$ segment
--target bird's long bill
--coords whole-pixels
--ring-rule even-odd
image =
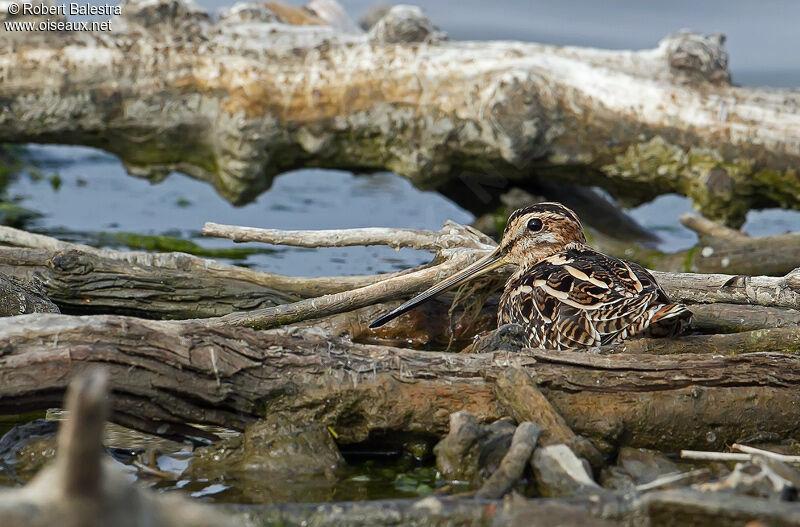
[[[406,302],[392,311],[378,318],[370,324],[369,328],[376,328],[403,314],[426,301],[469,279],[478,277],[490,271],[507,264],[502,258],[499,247],[494,252],[473,264],[458,272],[451,277],[437,284]]]

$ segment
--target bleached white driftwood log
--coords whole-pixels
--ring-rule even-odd
[[[473,187],[499,180],[534,178],[603,185],[617,195],[636,201],[673,191],[688,195],[705,215],[739,225],[748,209],[776,204],[795,208],[800,201],[795,169],[800,158],[800,97],[796,92],[731,87],[722,37],[681,33],[664,39],[653,50],[614,51],[513,42],[449,42],[417,8],[396,6],[367,33],[348,32],[323,25],[288,25],[279,21],[319,24],[319,18],[286,16],[261,4],[239,5],[216,21],[194,5],[177,0],[131,0],[123,3],[123,15],[112,18],[112,32],[0,31],[0,96],[5,101],[0,116],[0,141],[69,143],[96,146],[118,155],[132,174],[159,180],[175,169],[211,183],[230,200],[244,203],[269,186],[275,175],[302,166],[393,170],[423,187]],[[568,169],[588,165],[596,171]]]

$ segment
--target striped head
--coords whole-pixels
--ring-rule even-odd
[[[510,216],[502,239],[497,249],[485,257],[406,302],[391,312],[378,318],[369,327],[376,328],[433,297],[461,283],[482,275],[507,264],[516,264],[523,270],[572,244],[584,244],[586,240],[580,222],[574,212],[558,203],[540,203],[516,211]]]
[[[585,244],[586,240],[582,226],[576,214],[568,208],[558,203],[544,202],[517,210],[509,218],[499,248],[499,255],[506,263],[518,265],[521,269],[528,268],[551,255],[561,251],[570,244]]]

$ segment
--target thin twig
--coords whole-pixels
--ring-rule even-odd
[[[251,327],[257,329],[266,329],[354,310],[359,308],[412,294],[443,280],[472,261],[471,255],[477,256],[476,251],[461,251],[453,259],[432,267],[421,269],[402,276],[396,276],[364,287],[281,305],[245,312],[239,312],[201,321],[186,321],[187,324],[199,324],[206,327],[235,326]]]
[[[691,471],[664,475],[650,482],[638,485],[634,488],[638,492],[644,492],[661,488],[679,483],[684,484],[695,483],[699,480],[708,479],[711,475],[711,471],[707,468],[702,468]]]
[[[717,461],[749,461],[753,459],[753,456],[759,455],[780,461],[784,463],[800,464],[800,456],[794,456],[781,454],[744,445],[733,443],[732,448],[740,451],[742,453],[717,452],[686,450],[680,450],[681,458],[687,459]]]
[[[270,244],[312,248],[329,247],[384,245],[397,249],[402,248],[411,248],[436,252],[442,248],[440,233],[421,230],[385,228],[368,228],[317,230],[284,230],[225,225],[207,222],[202,229],[202,235],[213,237],[227,238],[237,242],[261,242]]]
[[[682,215],[678,218],[682,224],[700,235],[704,235],[722,240],[735,241],[748,240],[749,236],[741,231],[733,229],[696,214],[687,213]]]
[[[132,465],[145,474],[168,480],[176,480],[180,478],[180,474],[172,473],[153,468],[137,460],[133,460]]]
[[[761,449],[745,445],[734,443],[731,448],[735,449],[750,455],[761,455],[767,457],[786,463],[800,463],[800,456],[786,455]]]
[[[748,461],[752,458],[750,454],[738,453],[720,452],[685,450],[681,450],[680,453],[681,458],[686,459],[709,461]]]

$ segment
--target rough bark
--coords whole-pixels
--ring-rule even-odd
[[[619,196],[642,201],[670,191],[688,195],[705,215],[739,225],[750,207],[800,204],[795,168],[800,157],[800,106],[796,92],[731,86],[722,37],[681,33],[664,39],[656,49],[631,52],[507,42],[447,42],[416,9],[395,8],[367,34],[343,32],[329,26],[293,26],[275,22],[269,9],[259,5],[230,11],[217,22],[192,5],[176,2],[124,2],[122,16],[112,18],[112,32],[6,32],[0,35],[8,51],[0,59],[0,94],[6,102],[0,122],[0,141],[85,144],[116,153],[131,173],[159,180],[175,169],[209,182],[233,202],[246,202],[268,187],[275,175],[302,166],[392,170],[429,189],[449,182],[476,187],[502,179],[536,178],[603,185]]]
[[[38,278],[52,300],[66,313],[107,313],[124,314],[148,318],[174,319],[215,317],[233,312],[260,308],[300,300],[297,296],[280,292],[265,286],[235,277],[215,275],[209,272],[153,267],[100,256],[75,250],[53,251],[37,249],[0,247],[0,272],[20,278]]]
[[[777,307],[798,308],[800,304],[800,269],[796,269],[781,277],[729,275],[725,274],[678,273],[654,271],[653,273],[658,282],[665,290],[673,301],[688,303],[717,303],[748,304]]]
[[[593,467],[600,468],[604,461],[603,457],[592,444],[572,431],[561,416],[552,406],[537,387],[534,381],[527,372],[520,368],[512,367],[500,373],[496,381],[495,392],[500,402],[517,422],[529,421],[538,424],[542,429],[541,446],[548,446],[558,444],[566,444],[580,455],[588,460]]]
[[[683,448],[717,448],[759,434],[784,438],[800,437],[800,424],[793,409],[800,403],[800,357],[782,353],[761,353],[732,356],[704,355],[663,356],[539,351],[471,355],[415,351],[353,343],[312,330],[255,331],[244,328],[210,328],[182,323],[110,316],[72,317],[60,315],[28,315],[0,322],[0,412],[13,413],[59,405],[67,377],[95,363],[105,364],[111,372],[116,420],[139,419],[132,426],[154,432],[193,423],[215,424],[239,429],[268,413],[286,413],[298,422],[319,421],[335,429],[342,443],[359,442],[376,433],[414,432],[440,436],[447,428],[449,414],[466,408],[483,421],[498,419],[504,412],[493,391],[496,378],[511,365],[534,371],[539,387],[570,428],[607,450],[621,444],[671,450]]]
[[[692,316],[691,325],[693,330],[711,333],[721,333],[747,331],[775,328],[792,328],[800,325],[800,313],[795,309],[786,309],[757,306],[716,303],[715,304],[691,305]]]
[[[28,232],[10,227],[0,225],[0,242],[14,246],[43,249],[54,252],[74,250],[104,258],[122,261],[130,264],[205,274],[209,276],[248,282],[300,297],[310,297],[328,294],[368,285],[389,277],[402,275],[409,271],[404,271],[377,276],[345,276],[312,278],[287,276],[254,270],[180,252],[158,253],[139,251],[122,251],[111,249],[99,249],[86,245],[62,241],[52,237]]]

